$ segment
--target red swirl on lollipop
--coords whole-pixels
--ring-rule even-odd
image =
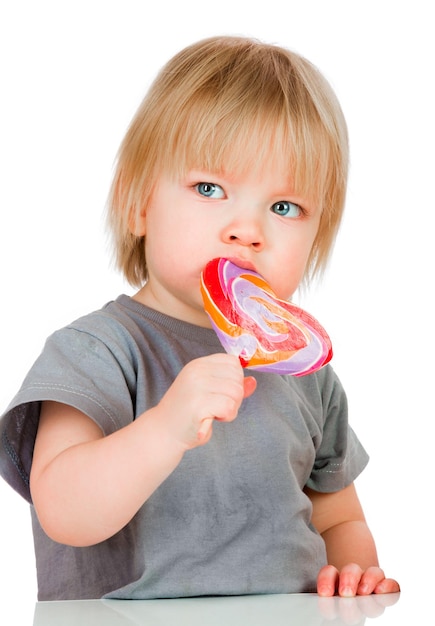
[[[242,268],[223,258],[217,258],[207,264],[201,275],[201,290],[205,310],[209,316],[213,327],[226,352],[238,356],[243,366],[260,371],[301,376],[315,372],[329,362],[332,357],[332,348],[330,339],[326,332],[316,319],[304,310],[286,301],[279,299],[265,280],[255,271]]]

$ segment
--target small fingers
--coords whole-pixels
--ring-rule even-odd
[[[212,430],[214,418],[205,418],[202,422],[197,434],[197,439],[199,444],[206,444],[210,439],[212,435]]]
[[[385,575],[382,569],[378,567],[369,567],[363,574],[357,590],[357,595],[382,594],[396,593],[400,591],[400,587],[396,580],[385,578]]]
[[[255,378],[251,376],[247,376],[244,380],[244,398],[246,398],[250,396],[255,390],[257,386],[257,382]]]
[[[320,596],[325,597],[329,597],[335,595],[336,592],[339,575],[338,569],[331,565],[325,565],[320,571],[318,575],[317,582],[317,591]]]
[[[375,586],[373,593],[378,594],[387,594],[396,593],[400,592],[400,587],[399,583],[395,580],[390,578],[384,578],[380,583]]]
[[[357,595],[363,572],[362,568],[354,562],[343,567],[339,575],[338,590],[338,595],[342,597],[353,597]]]
[[[317,591],[319,595],[325,597],[334,595],[336,593],[342,597],[366,596],[372,594],[385,594],[396,593],[400,591],[400,587],[396,580],[386,578],[382,569],[376,566],[370,567],[363,571],[359,565],[351,563],[345,566],[339,572],[334,566],[328,565],[322,568],[319,573],[317,581]]]
[[[374,593],[376,586],[382,582],[385,578],[384,572],[378,566],[373,566],[364,571],[359,582],[357,590],[357,595],[368,595]]]
[[[356,564],[348,564],[341,569],[340,573],[334,566],[328,565],[322,568],[319,573],[317,583],[317,590],[319,595],[325,597],[334,595],[336,593],[343,597],[354,597],[357,593],[358,586],[360,582],[362,574],[362,569]]]

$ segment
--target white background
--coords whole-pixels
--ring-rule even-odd
[[[298,300],[328,328],[335,350],[333,364],[348,391],[352,424],[371,455],[371,462],[357,484],[387,574],[400,580],[403,589],[427,589],[434,550],[431,483],[434,406],[432,401],[434,248],[432,229],[434,206],[434,67],[435,51],[430,1],[268,0],[264,4],[226,0],[215,3],[191,0],[181,2],[128,0],[33,2],[0,0],[1,97],[0,102],[0,231],[1,315],[0,408],[5,409],[50,332],[124,292],[133,292],[111,268],[102,217],[115,154],[128,124],[154,74],[169,57],[189,43],[214,34],[244,34],[280,44],[304,54],[326,74],[340,98],[349,125],[352,161],[346,217],[324,281]],[[0,480],[0,598],[37,599],[32,542],[27,505]]]

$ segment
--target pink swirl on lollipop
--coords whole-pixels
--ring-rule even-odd
[[[238,356],[243,366],[260,371],[301,376],[315,372],[329,362],[332,357],[332,350],[330,338],[316,319],[304,310],[288,302],[278,298],[263,278],[256,272],[241,268],[226,259],[218,258],[208,263],[201,274],[201,290],[205,310],[209,316],[213,327],[226,352]]]

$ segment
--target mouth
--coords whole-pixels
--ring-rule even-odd
[[[258,273],[253,263],[245,259],[238,257],[229,257],[226,259],[235,265],[243,269],[250,270],[254,272]]]

